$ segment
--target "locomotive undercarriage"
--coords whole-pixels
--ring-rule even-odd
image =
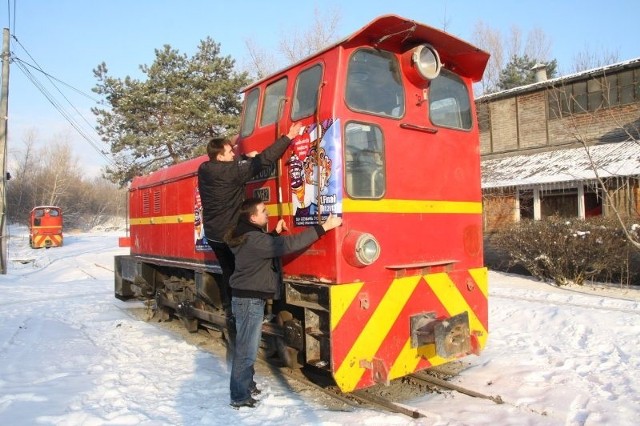
[[[178,262],[135,256],[115,256],[115,296],[122,300],[133,298],[154,300],[155,310],[154,315],[161,319],[178,318],[189,332],[195,332],[201,327],[218,330],[232,343],[233,338],[216,278],[218,270],[203,270],[203,265]],[[286,282],[285,302],[267,303],[262,331],[263,336],[262,349],[264,353],[278,358],[283,365],[294,368],[310,365],[330,372],[329,286],[301,280]]]

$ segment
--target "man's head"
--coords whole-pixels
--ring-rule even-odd
[[[266,206],[263,201],[257,198],[249,198],[242,203],[240,210],[240,220],[264,228],[268,222],[268,212]]]
[[[233,161],[235,154],[233,150],[233,146],[232,139],[215,137],[217,138],[211,138],[207,146],[207,153],[211,161],[219,161],[223,162],[227,161]]]

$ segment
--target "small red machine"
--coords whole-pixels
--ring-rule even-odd
[[[29,224],[29,240],[31,248],[45,248],[63,246],[63,217],[61,208],[53,206],[37,206],[30,211]]]

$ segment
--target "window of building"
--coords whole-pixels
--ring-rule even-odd
[[[583,81],[579,81],[559,87],[551,87],[548,91],[548,103],[549,119],[555,119],[572,114],[577,114],[587,112],[593,112],[602,108],[611,107],[637,102],[640,98],[640,70],[628,70],[615,74],[607,75]]]
[[[246,96],[245,101],[244,112],[244,116],[241,129],[241,136],[245,136],[249,135],[254,131],[256,119],[258,109],[259,93],[260,95],[259,88],[255,88],[249,92]]]
[[[265,92],[261,115],[260,126],[265,126],[276,122],[281,111],[281,102],[285,97],[287,82],[287,78],[285,77],[267,86]]]
[[[628,104],[633,102],[635,98],[635,88],[633,74],[634,76],[633,70],[628,70],[618,74],[618,84],[620,104]]]
[[[348,68],[345,97],[346,104],[351,110],[396,118],[404,116],[404,93],[399,65],[395,56],[388,52],[370,49],[360,49],[351,55]]]
[[[587,81],[587,95],[588,111],[593,112],[603,107],[603,99],[602,80],[599,78],[595,78]]]
[[[381,198],[385,192],[384,143],[381,129],[377,126],[363,123],[351,122],[345,126],[345,168],[346,190],[349,196],[353,198]]]
[[[520,219],[534,219],[534,195],[533,190],[518,190],[519,211]]]
[[[467,130],[471,128],[472,124],[472,118],[469,94],[466,86],[462,80],[456,75],[448,71],[443,69],[437,78],[431,81],[429,88],[429,113],[431,121],[433,125]]]
[[[585,212],[585,218],[600,216],[602,215],[602,199],[596,190],[589,190],[585,188],[584,196]]]
[[[586,112],[588,111],[587,96],[587,82],[585,81],[573,83],[572,86],[572,101],[571,106],[572,112],[577,113]]]
[[[300,73],[296,81],[292,111],[292,121],[296,121],[309,116],[313,115],[316,109],[318,98],[318,93],[322,75],[322,66],[318,64]]]
[[[540,191],[540,199],[541,217],[559,216],[560,217],[577,217],[579,212],[578,207],[578,197],[577,188],[571,188],[567,189],[547,190]]]
[[[605,77],[603,81],[606,87],[605,92],[607,97],[605,100],[605,106],[613,107],[614,106],[619,105],[619,101],[617,85],[617,75],[613,74]]]
[[[570,102],[572,95],[571,93],[572,89],[570,85],[568,86],[552,87],[547,91],[547,95],[549,115],[549,119],[558,119],[571,114]]]

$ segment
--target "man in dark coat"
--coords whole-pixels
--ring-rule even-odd
[[[205,234],[208,243],[215,253],[222,270],[222,277],[218,282],[220,289],[223,306],[230,316],[230,298],[229,279],[234,269],[234,257],[227,245],[223,240],[225,233],[237,223],[240,206],[244,198],[244,184],[265,169],[271,168],[283,154],[293,139],[299,134],[303,127],[298,122],[290,127],[288,134],[278,139],[261,153],[254,152],[237,159],[234,152],[234,140],[223,138],[212,138],[207,145],[207,153],[210,160],[201,164],[198,170],[198,187],[203,209],[203,217]]]
[[[342,225],[342,218],[330,215],[322,225],[314,225],[297,234],[288,236],[279,236],[281,232],[287,230],[284,220],[280,219],[273,233],[265,233],[269,215],[266,206],[260,199],[250,198],[242,204],[237,227],[227,234],[226,240],[235,256],[235,269],[230,281],[232,292],[232,308],[235,319],[237,332],[230,381],[231,406],[235,408],[246,407],[254,407],[257,401],[251,397],[259,393],[254,380],[254,366],[261,338],[261,332],[265,309],[266,300],[279,298],[282,292],[283,280],[280,257],[303,250],[317,240],[328,231]]]

